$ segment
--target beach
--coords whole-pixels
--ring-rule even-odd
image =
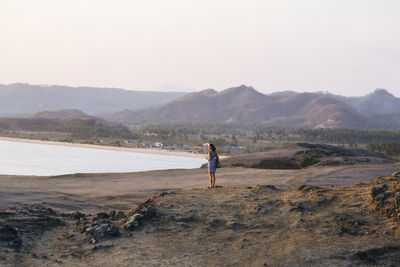
[[[37,144],[57,146],[76,147],[94,149],[107,150],[123,152],[139,153],[144,154],[151,154],[164,155],[184,157],[195,158],[204,158],[206,155],[192,153],[181,151],[175,151],[159,149],[141,148],[130,148],[110,146],[105,146],[88,144],[72,143],[64,142],[48,141],[33,139],[2,137],[0,136],[0,140],[4,141],[26,143]]]

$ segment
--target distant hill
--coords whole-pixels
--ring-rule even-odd
[[[51,111],[41,112],[25,117],[16,118],[8,117],[0,118],[0,133],[19,132],[26,132],[30,133],[39,132],[55,132],[72,134],[73,137],[83,138],[100,137],[128,137],[132,134],[128,128],[121,124],[107,121],[97,117],[88,115],[78,110],[60,110],[58,111]]]
[[[83,112],[79,110],[73,109],[69,109],[67,110],[45,111],[40,112],[30,115],[26,116],[25,118],[53,120],[61,121],[65,124],[80,124],[86,121],[90,121],[97,125],[101,125],[110,126],[121,125],[115,122],[111,122],[95,116],[88,115]]]
[[[185,93],[179,92],[162,92],[136,91],[113,88],[78,87],[56,86],[40,86],[20,83],[5,85],[0,85],[0,116],[13,116],[21,114],[30,114],[42,111],[66,109],[78,109],[88,114],[95,115],[114,112],[126,109],[135,110],[152,107],[160,106],[174,99],[185,95]]]
[[[50,111],[46,111],[38,112],[32,115],[31,115],[27,117],[35,118],[39,118],[56,119],[60,119],[79,118],[88,118],[92,117],[79,110],[75,109],[71,109],[69,110],[62,110]]]
[[[273,126],[290,127],[307,127],[340,128],[344,127],[361,128],[369,126],[369,120],[344,101],[323,93],[304,93],[286,92],[267,95],[260,93],[253,88],[242,85],[238,87],[229,88],[220,92],[211,89],[189,94],[168,103],[160,107],[136,111],[127,110],[107,115],[105,118],[127,124],[150,123],[177,123],[181,122],[190,123],[260,123]]]
[[[372,115],[387,114],[391,113],[400,112],[400,99],[389,93],[387,90],[378,88],[374,92],[362,97],[345,97],[331,94],[330,96],[337,99],[347,103],[357,111],[363,114]]]

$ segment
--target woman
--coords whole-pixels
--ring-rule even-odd
[[[216,146],[215,148],[214,144],[208,144],[208,156],[205,158],[208,160],[208,164],[209,170],[208,168],[209,174],[210,184],[210,188],[214,188],[215,186],[215,175],[217,164],[217,162],[219,159],[218,155],[216,151]]]

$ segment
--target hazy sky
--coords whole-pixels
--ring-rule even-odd
[[[246,0],[242,1],[228,0],[126,0],[25,0],[0,0],[0,83],[26,82],[34,84],[55,84],[77,86],[83,85],[143,90],[167,89],[174,87],[163,85],[170,84],[193,90],[212,88],[219,90],[242,84],[250,85],[265,93],[284,90],[307,91],[326,91],[347,95],[363,95],[379,87],[387,89],[400,97],[400,0]]]

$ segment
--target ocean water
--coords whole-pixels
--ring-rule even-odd
[[[57,175],[77,173],[93,173],[116,172],[133,172],[154,170],[199,168],[206,161],[205,159],[165,155],[146,154],[87,148],[28,143],[0,140],[0,174],[15,175],[35,175],[42,176]]]

